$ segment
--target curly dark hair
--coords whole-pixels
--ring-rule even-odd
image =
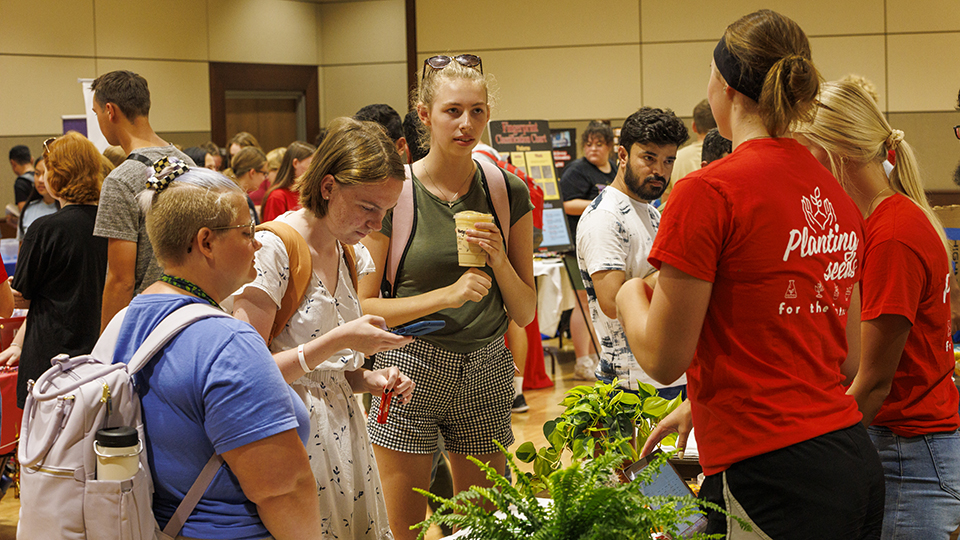
[[[647,107],[643,107],[631,115],[625,120],[621,129],[619,145],[626,149],[628,153],[635,143],[663,146],[671,144],[679,147],[688,140],[689,136],[687,129],[682,120],[676,116],[672,110]]]

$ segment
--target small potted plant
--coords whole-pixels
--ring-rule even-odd
[[[571,452],[573,461],[581,461],[603,454],[614,453],[623,457],[622,466],[627,466],[638,459],[638,452],[659,420],[675,409],[682,401],[680,396],[670,401],[658,396],[654,387],[640,382],[636,393],[625,391],[618,386],[618,380],[614,379],[612,383],[597,382],[593,386],[581,385],[570,389],[561,404],[567,407],[559,417],[544,424],[543,431],[549,446],[538,449],[529,441],[517,447],[516,458],[522,462],[533,463],[534,473],[526,473],[534,489],[538,491],[543,488],[544,479],[560,468],[561,453],[566,449]],[[663,442],[671,443],[669,438]]]
[[[679,538],[678,533],[695,515],[704,513],[703,508],[721,509],[712,504],[687,496],[644,496],[642,486],[648,483],[666,461],[667,455],[661,455],[639,473],[635,481],[625,484],[610,481],[613,471],[622,465],[623,456],[612,452],[553,471],[542,479],[551,496],[551,500],[537,499],[531,492],[530,479],[521,473],[513,456],[500,446],[517,478],[516,486],[489,466],[472,457],[467,457],[482,469],[495,486],[490,488],[472,487],[448,499],[417,489],[422,494],[439,504],[439,508],[428,519],[413,527],[421,529],[418,540],[423,538],[431,525],[436,523],[466,529],[464,539],[515,540],[620,539],[649,538],[656,534],[658,538]],[[696,533],[695,539],[718,538],[723,535],[708,536]]]

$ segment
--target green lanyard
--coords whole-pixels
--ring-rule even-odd
[[[162,274],[159,279],[159,280],[178,288],[190,293],[206,301],[218,309],[222,309],[221,306],[198,286],[186,279],[178,277],[171,276],[167,274]]]

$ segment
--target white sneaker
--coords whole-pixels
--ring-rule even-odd
[[[597,367],[592,358],[586,356],[584,357],[577,358],[574,370],[574,379],[583,380],[593,381],[597,380],[595,373]]]

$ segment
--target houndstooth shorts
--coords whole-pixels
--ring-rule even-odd
[[[498,452],[494,440],[508,447],[514,440],[511,424],[511,408],[514,397],[513,381],[514,365],[512,356],[501,337],[479,350],[469,353],[455,353],[418,339],[400,349],[378,353],[374,361],[374,369],[396,366],[417,384],[412,399],[406,406],[393,400],[386,424],[380,424],[375,420],[381,396],[374,396],[367,424],[369,435],[374,444],[396,451],[419,454],[432,454],[438,449],[438,434],[442,434],[446,450],[459,454],[478,455]]]

